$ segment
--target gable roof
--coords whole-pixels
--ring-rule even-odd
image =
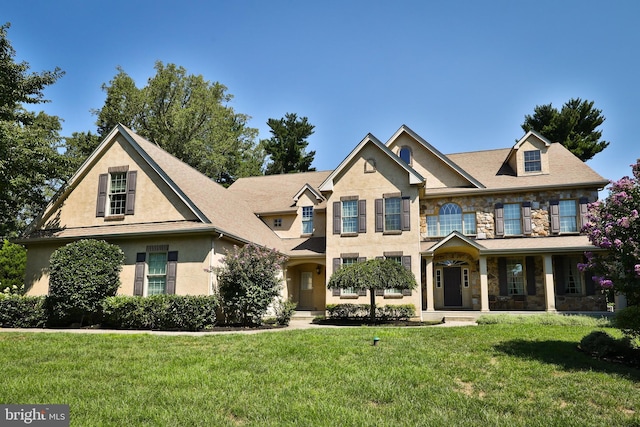
[[[443,154],[419,135],[407,126],[403,124],[391,137],[386,144],[387,148],[389,146],[404,133],[408,134],[412,138],[421,145],[434,156],[440,160],[456,173],[462,177],[475,187],[480,188],[484,188],[484,185],[474,177],[474,176],[458,165],[450,158]]]
[[[209,231],[225,235],[233,239],[244,242],[252,242],[271,247],[278,247],[280,240],[267,226],[254,215],[243,199],[229,192],[223,187],[208,177],[137,134],[122,124],[118,124],[107,136],[73,176],[64,192],[48,207],[38,225],[43,224],[46,219],[64,200],[86,173],[108,149],[119,133],[130,146],[151,168],[195,215],[201,225],[172,223],[174,229],[186,231]],[[122,225],[112,224],[96,227],[84,228],[88,236],[98,233],[103,236],[133,234],[143,232],[152,233],[155,228],[159,232],[167,232],[172,228],[163,223],[158,225],[148,224],[136,224]],[[66,229],[55,233],[54,237],[81,237],[78,229]]]
[[[351,152],[340,164],[326,179],[319,187],[320,191],[332,191],[333,187],[333,181],[352,161],[365,146],[369,144],[372,144],[378,148],[394,162],[406,171],[408,175],[409,184],[422,184],[426,179],[392,152],[389,148],[370,133],[351,151]]]

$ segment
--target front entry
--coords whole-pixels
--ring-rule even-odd
[[[297,309],[304,309],[309,310],[313,308],[313,272],[301,272],[301,276],[299,292],[298,303]]]
[[[461,271],[461,267],[443,267],[444,293],[444,305],[450,307],[461,307],[462,305]]]

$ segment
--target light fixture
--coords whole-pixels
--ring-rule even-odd
[[[317,265],[316,270],[317,274],[320,275],[321,271],[321,266],[319,265]]]

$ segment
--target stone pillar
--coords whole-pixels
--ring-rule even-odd
[[[427,311],[431,312],[435,311],[434,304],[434,291],[433,268],[433,257],[427,257],[426,260],[425,275],[425,279],[427,306]]]
[[[480,300],[480,312],[489,312],[490,310],[489,306],[488,289],[488,281],[487,260],[487,256],[480,256],[479,259],[480,288],[481,299]]]
[[[545,289],[545,294],[546,312],[556,312],[555,299],[555,286],[554,282],[553,271],[552,256],[547,254],[543,255],[543,266]]]

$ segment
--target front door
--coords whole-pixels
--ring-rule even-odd
[[[299,293],[298,309],[307,310],[313,309],[313,272],[301,272],[300,286]]]
[[[461,267],[443,267],[444,291],[444,305],[450,307],[458,307],[462,306],[461,272]]]

